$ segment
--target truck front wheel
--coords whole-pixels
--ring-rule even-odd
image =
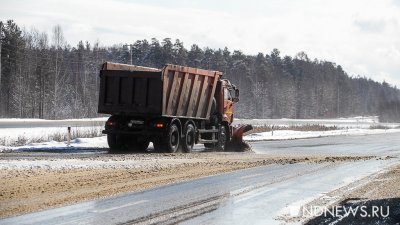
[[[224,151],[225,149],[225,148],[228,138],[227,130],[225,126],[223,125],[221,125],[218,136],[218,141],[216,147],[216,149],[220,151]]]

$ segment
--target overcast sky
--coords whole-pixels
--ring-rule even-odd
[[[80,39],[92,42],[99,40],[102,45],[109,45],[121,43],[132,43],[139,39],[148,39],[155,37],[160,40],[166,37],[182,40],[187,48],[195,42],[202,47],[222,48],[226,46],[230,49],[241,50],[246,54],[270,53],[273,48],[278,48],[282,54],[293,56],[304,50],[312,59],[316,58],[335,62],[341,65],[352,76],[363,75],[381,82],[384,80],[400,87],[400,0],[259,0],[193,0],[189,1],[181,0],[84,0],[0,0],[0,20],[14,19],[17,24],[28,29],[33,26],[50,34],[53,26],[58,24],[62,26],[66,40],[72,45],[76,45]]]

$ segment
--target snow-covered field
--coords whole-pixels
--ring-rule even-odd
[[[391,128],[395,128],[400,127],[400,123],[380,123],[378,116],[369,116],[367,117],[357,117],[345,118],[323,119],[285,119],[287,118],[281,119],[235,119],[233,124],[249,124],[257,126],[291,126],[314,125],[320,125],[324,126],[331,127],[335,126],[340,129],[356,128],[361,129],[368,129],[372,126],[380,125]]]
[[[58,141],[65,140],[68,135],[68,126],[65,127],[61,126],[59,127],[37,127],[15,128],[0,128],[0,146],[19,146],[27,144],[42,142],[46,142],[55,140]],[[82,126],[78,127],[72,126],[71,131],[72,137],[92,137],[101,135],[101,131],[103,130],[103,126],[92,126],[84,127]]]
[[[38,148],[42,149],[53,148],[61,149],[92,148],[108,148],[105,136],[90,138],[81,138],[89,136],[101,136],[101,131],[107,118],[102,116],[102,118],[62,120],[20,119],[0,119],[0,151],[11,150],[18,150]],[[302,119],[298,120],[292,119],[236,119],[234,124],[251,124],[255,126],[279,126],[283,127],[309,125],[337,126],[338,130],[322,131],[308,131],[276,130],[273,132],[253,133],[243,138],[248,141],[278,140],[320,137],[338,135],[362,135],[382,133],[400,132],[400,123],[379,123],[377,117],[355,117],[353,118],[325,119],[316,119],[310,120]],[[67,127],[71,127],[74,140],[69,147],[64,140],[67,134]],[[369,129],[373,126],[381,125],[389,129]]]
[[[304,131],[282,130],[278,130],[271,132],[254,133],[244,137],[244,140],[249,141],[277,140],[285,140],[305,138],[326,137],[326,136],[351,135],[363,135],[374,134],[391,133],[400,132],[400,129],[339,129],[341,130],[319,131]]]
[[[101,137],[85,138],[77,138],[70,141],[69,146],[67,141],[57,142],[58,141],[53,141],[38,143],[34,143],[21,146],[11,147],[13,146],[7,147],[3,146],[3,150],[30,150],[39,149],[44,150],[49,149],[60,150],[91,149],[97,149],[108,148],[107,140],[106,136],[99,136]],[[0,147],[0,152],[2,151]]]
[[[0,119],[0,150],[4,146],[19,146],[34,143],[66,139],[68,132],[68,127],[71,127],[72,137],[88,137],[99,136],[104,127],[104,124],[107,118],[103,117],[101,118],[80,119],[60,120],[27,119]]]
[[[99,118],[91,118],[77,119],[55,120],[33,119],[14,119],[16,118],[8,119],[0,119],[0,129],[7,128],[26,128],[49,127],[83,127],[100,126],[104,125],[105,121],[109,118],[107,117],[101,117]]]

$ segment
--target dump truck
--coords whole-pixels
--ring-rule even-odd
[[[191,152],[195,144],[202,143],[205,147],[220,150],[225,150],[227,145],[234,142],[241,142],[243,133],[251,129],[251,126],[243,126],[235,129],[232,125],[234,118],[234,104],[239,101],[239,89],[227,79],[223,79],[221,72],[168,64],[161,69],[131,65],[106,62],[102,66],[100,73],[100,86],[98,108],[98,113],[111,115],[105,124],[104,134],[106,134],[110,152],[131,151],[141,152],[148,151],[149,143],[153,142],[154,152],[168,152],[173,153],[178,151]]]

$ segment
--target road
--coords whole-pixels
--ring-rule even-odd
[[[335,163],[326,163],[314,164],[306,163],[284,164],[275,164],[233,172],[155,188],[139,192],[129,193],[110,198],[97,200],[1,220],[0,224],[138,224],[171,224],[179,222],[185,224],[281,224],[287,222],[299,222],[282,219],[283,215],[287,214],[287,210],[312,199],[320,197],[337,188],[347,185],[398,163],[398,157],[400,153],[400,133],[379,135],[331,137],[273,142],[260,142],[252,143],[253,149],[260,154],[287,155],[325,155],[338,156],[373,155],[382,158],[390,157],[386,160],[372,160]]]
[[[335,136],[323,138],[302,139],[265,142],[259,142],[251,143],[257,153],[277,155],[331,155],[335,156],[342,155],[350,156],[359,155],[394,156],[398,156],[400,153],[400,139],[399,141],[400,133],[395,133],[389,134],[342,136]]]

